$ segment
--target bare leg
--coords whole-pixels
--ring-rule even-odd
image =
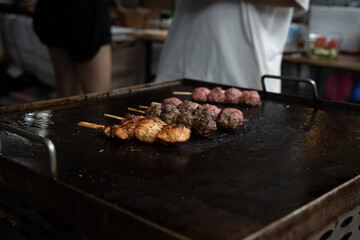
[[[83,87],[84,93],[101,92],[106,92],[110,90],[111,82],[111,48],[110,44],[101,46],[99,50],[95,56],[90,60],[86,62],[82,63],[77,63],[76,65],[77,75],[81,82]]]
[[[57,91],[58,97],[65,97],[70,96],[77,95],[81,93],[81,87],[80,82],[77,77],[75,70],[76,70],[74,61],[70,57],[64,50],[59,48],[49,47],[49,51],[54,68],[57,87]]]

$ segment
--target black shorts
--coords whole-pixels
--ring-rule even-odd
[[[36,33],[44,44],[51,47],[63,48],[70,56],[74,61],[81,62],[87,61],[93,58],[101,46],[107,44],[111,43],[110,21],[109,12],[109,0],[38,0],[35,11],[33,26]]]

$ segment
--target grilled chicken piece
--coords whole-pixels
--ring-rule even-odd
[[[109,125],[108,125],[104,127],[104,134],[109,137],[112,138],[116,137],[115,136],[115,132],[117,128],[118,130],[119,125],[113,124]]]
[[[158,117],[152,117],[152,118],[157,124],[161,126],[161,128],[169,124],[167,124],[167,123],[160,118]]]
[[[138,120],[137,124],[135,128],[135,136],[140,140],[144,142],[151,143],[155,142],[157,134],[161,131],[164,126],[162,123],[164,122],[158,118],[144,118],[139,120]]]
[[[164,127],[163,128],[157,135],[157,138],[163,142],[168,143],[182,143],[188,141],[190,137],[191,131],[191,130],[187,128],[182,124],[174,124],[172,125],[168,125]]]
[[[119,138],[123,140],[127,139],[131,139],[134,137],[136,125],[137,125],[137,122],[133,120],[124,120],[121,125],[117,127],[114,134]]]

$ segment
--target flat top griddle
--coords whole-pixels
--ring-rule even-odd
[[[237,130],[233,131],[221,129],[207,139],[193,134],[188,143],[169,145],[143,143],[137,140],[122,141],[117,139],[109,139],[99,130],[89,129],[77,126],[78,121],[86,121],[101,124],[120,123],[115,119],[104,118],[103,113],[123,116],[128,112],[127,107],[136,107],[140,105],[148,105],[153,101],[161,102],[165,98],[171,97],[173,91],[191,91],[198,86],[214,87],[209,83],[181,80],[173,82],[130,89],[102,97],[96,97],[77,102],[54,104],[40,108],[29,107],[15,111],[2,110],[0,121],[51,139],[56,147],[58,163],[58,180],[91,194],[189,238],[204,239],[244,238],[292,212],[360,174],[360,112],[357,106],[347,107],[340,104],[330,104],[315,102],[304,98],[279,95],[262,95],[262,103],[254,108],[242,105],[218,104],[219,107],[236,107],[244,113],[245,123]],[[1,133],[3,157],[16,161],[41,174],[49,175],[49,166],[48,155],[43,146],[31,142],[17,135],[6,131]],[[191,98],[188,96],[179,96],[183,100]]]

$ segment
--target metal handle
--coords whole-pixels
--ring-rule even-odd
[[[50,161],[50,169],[51,175],[55,180],[57,177],[57,162],[56,155],[55,146],[52,141],[46,138],[18,128],[5,124],[0,122],[0,128],[17,134],[21,136],[43,144],[48,148]],[[0,153],[1,151],[1,146],[0,148]]]
[[[317,100],[319,100],[319,96],[318,91],[316,84],[316,83],[314,80],[310,79],[299,78],[282,76],[270,75],[264,75],[261,77],[261,81],[264,92],[267,92],[265,84],[265,79],[268,78],[283,80],[289,81],[302,82],[308,83],[312,86],[314,93],[314,98]]]

